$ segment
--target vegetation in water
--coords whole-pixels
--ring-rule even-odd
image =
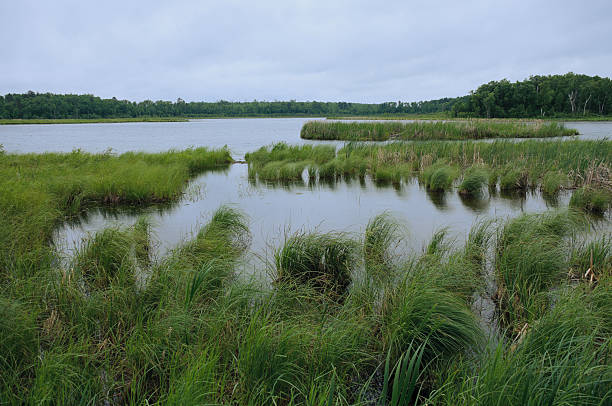
[[[490,177],[486,169],[478,166],[472,166],[465,170],[463,179],[458,188],[458,192],[463,195],[468,196],[479,196],[487,185]]]
[[[0,266],[8,266],[18,259],[27,263],[33,273],[36,269],[39,254],[45,251],[55,225],[93,205],[116,205],[120,204],[139,205],[171,201],[181,195],[189,179],[205,170],[228,166],[232,159],[227,149],[212,150],[197,148],[180,151],[173,151],[161,153],[126,153],[117,156],[111,153],[90,154],[76,150],[71,153],[17,154],[0,153],[0,212],[4,214],[0,218]],[[26,259],[28,255],[32,255],[32,262]]]
[[[599,189],[589,186],[584,186],[574,192],[570,201],[570,206],[582,209],[586,211],[598,214],[602,214],[609,210],[612,203],[612,191],[609,189]]]
[[[200,149],[156,154],[1,154],[0,203],[0,238],[0,404],[285,404],[289,405],[422,404],[508,404],[535,403],[590,405],[607,404],[610,399],[610,370],[612,274],[611,237],[594,238],[584,232],[589,223],[581,212],[559,211],[475,223],[463,244],[455,241],[445,229],[437,231],[419,253],[395,249],[407,233],[388,213],[372,218],[362,235],[306,231],[289,236],[276,250],[273,263],[259,271],[273,275],[273,284],[239,276],[240,265],[251,240],[247,216],[232,207],[222,206],[192,236],[160,258],[150,255],[151,227],[145,217],[130,226],[105,228],[87,238],[68,263],[50,242],[52,227],[89,204],[145,204],[179,197],[187,179],[208,168],[224,167],[231,159],[226,151]],[[274,152],[266,148],[250,155],[250,165],[308,161],[310,165],[334,165],[328,173],[360,172],[356,159],[362,153],[368,172],[373,159],[397,159],[400,167],[419,168],[410,160],[402,160],[395,146],[335,151],[324,148],[280,146]],[[526,168],[552,167],[568,175],[572,170],[595,185],[592,163],[608,144],[568,143],[579,151],[573,152],[538,143],[520,148],[532,148]],[[452,155],[453,146],[431,145],[413,160],[425,169],[434,165],[473,169],[475,153]],[[487,282],[497,283],[496,303],[501,329],[494,330],[491,345],[472,304],[484,296]],[[480,155],[477,165],[498,166],[486,156],[517,160],[506,144],[494,144]],[[570,153],[585,154],[584,161],[569,162]],[[541,158],[556,152],[554,164]]]
[[[539,138],[577,135],[577,130],[566,128],[562,123],[539,121],[505,121],[469,120],[467,121],[422,121],[410,122],[388,121],[360,122],[325,121],[311,121],[304,124],[299,135],[304,139],[323,140],[366,141],[409,140],[457,140],[494,138]]]
[[[572,205],[586,208],[590,211],[606,211],[609,206],[607,198],[612,190],[611,166],[612,142],[607,140],[595,141],[571,140],[562,142],[543,140],[529,140],[518,143],[499,140],[492,142],[473,142],[451,143],[439,141],[412,143],[399,142],[383,145],[372,145],[356,142],[348,143],[336,152],[333,146],[317,145],[290,146],[283,143],[265,147],[246,155],[251,179],[284,181],[299,178],[295,177],[284,177],[280,168],[290,168],[295,164],[299,164],[299,177],[308,176],[310,181],[370,176],[377,181],[398,183],[418,177],[423,185],[432,190],[449,190],[457,179],[462,179],[458,186],[459,192],[467,196],[482,192],[486,183],[493,190],[499,185],[500,189],[507,191],[523,190],[540,187],[545,193],[553,194],[560,189],[572,189],[585,187],[589,190],[597,190],[595,204],[578,204],[579,192]],[[274,176],[269,176],[268,168],[274,168]]]

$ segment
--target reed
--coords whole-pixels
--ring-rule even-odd
[[[544,192],[553,192],[561,188],[570,188],[588,186],[592,189],[606,192],[597,194],[596,206],[608,210],[604,201],[612,184],[611,171],[612,142],[606,140],[598,141],[571,140],[565,142],[530,140],[516,143],[501,140],[492,142],[473,142],[451,143],[436,141],[405,143],[400,142],[383,145],[368,145],[361,143],[348,143],[335,154],[331,146],[311,161],[313,147],[309,145],[290,147],[284,144],[261,149],[247,156],[250,178],[265,171],[266,165],[276,164],[280,167],[292,163],[299,164],[309,158],[308,169],[310,174],[317,173],[320,180],[370,176],[378,182],[398,182],[418,176],[425,185],[430,185],[437,190],[448,190],[456,178],[462,176],[469,186],[481,191],[484,184],[484,170],[488,173],[487,182],[490,188],[495,188],[499,182],[501,189],[506,191],[521,190],[539,186]],[[284,179],[278,170],[274,177],[279,181]],[[434,183],[430,182],[435,171]],[[459,191],[465,190],[459,185]]]
[[[412,122],[390,121],[359,122],[323,121],[310,121],[303,125],[300,135],[302,139],[357,141],[386,141],[390,139],[411,140],[458,140],[496,138],[539,138],[577,135],[578,131],[574,129],[566,129],[563,123],[538,121],[520,121],[469,120],[465,121],[418,121]]]

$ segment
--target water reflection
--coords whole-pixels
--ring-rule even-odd
[[[544,198],[538,191],[506,192],[491,191],[478,198],[466,198],[453,190],[445,193],[427,191],[416,179],[383,185],[366,176],[342,180],[278,182],[263,182],[249,177],[247,165],[233,165],[225,170],[206,173],[190,183],[183,198],[175,203],[142,207],[93,208],[63,224],[55,233],[55,238],[61,249],[70,252],[89,233],[115,224],[132,225],[140,215],[148,215],[153,224],[153,230],[158,239],[157,255],[161,255],[199,229],[221,204],[230,204],[244,211],[250,219],[250,226],[253,236],[253,251],[260,253],[268,250],[269,245],[279,244],[285,232],[298,230],[339,231],[362,233],[370,218],[384,211],[388,211],[407,227],[410,234],[409,248],[419,250],[438,228],[447,227],[462,241],[472,224],[480,217],[510,217],[525,212],[540,212],[552,207],[550,200]],[[555,204],[560,207],[568,206],[570,193],[562,190],[556,198]]]
[[[457,192],[457,194],[462,204],[466,207],[470,209],[477,214],[482,214],[486,212],[489,206],[490,200],[489,196],[485,196],[482,192],[479,196],[473,196],[465,195]]]
[[[435,206],[438,210],[443,211],[447,211],[449,208],[447,201],[447,196],[448,192],[444,191],[436,191],[425,189],[426,194],[429,199]]]

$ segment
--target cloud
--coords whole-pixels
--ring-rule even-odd
[[[41,2],[35,1],[4,2],[0,7],[0,34],[4,40],[0,44],[0,93],[34,91],[64,93],[85,93],[136,100],[151,99],[220,100],[339,100],[363,102],[411,101],[466,94],[483,82],[500,79],[521,80],[532,74],[565,73],[569,71],[612,77],[612,26],[608,21],[612,11],[610,1],[592,1],[585,5],[572,1],[451,1],[429,2],[397,1],[191,1],[162,2],[137,0],[96,2],[68,1]]]

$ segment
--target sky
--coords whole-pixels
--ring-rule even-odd
[[[62,1],[0,0],[0,94],[34,92],[93,94],[102,97],[135,100],[175,100],[179,97],[187,101],[315,100],[378,103],[386,101],[413,101],[460,96],[491,80],[522,80],[532,75],[561,74],[569,72],[612,77],[612,0],[502,1],[412,1],[256,0],[244,1],[148,0]]]

